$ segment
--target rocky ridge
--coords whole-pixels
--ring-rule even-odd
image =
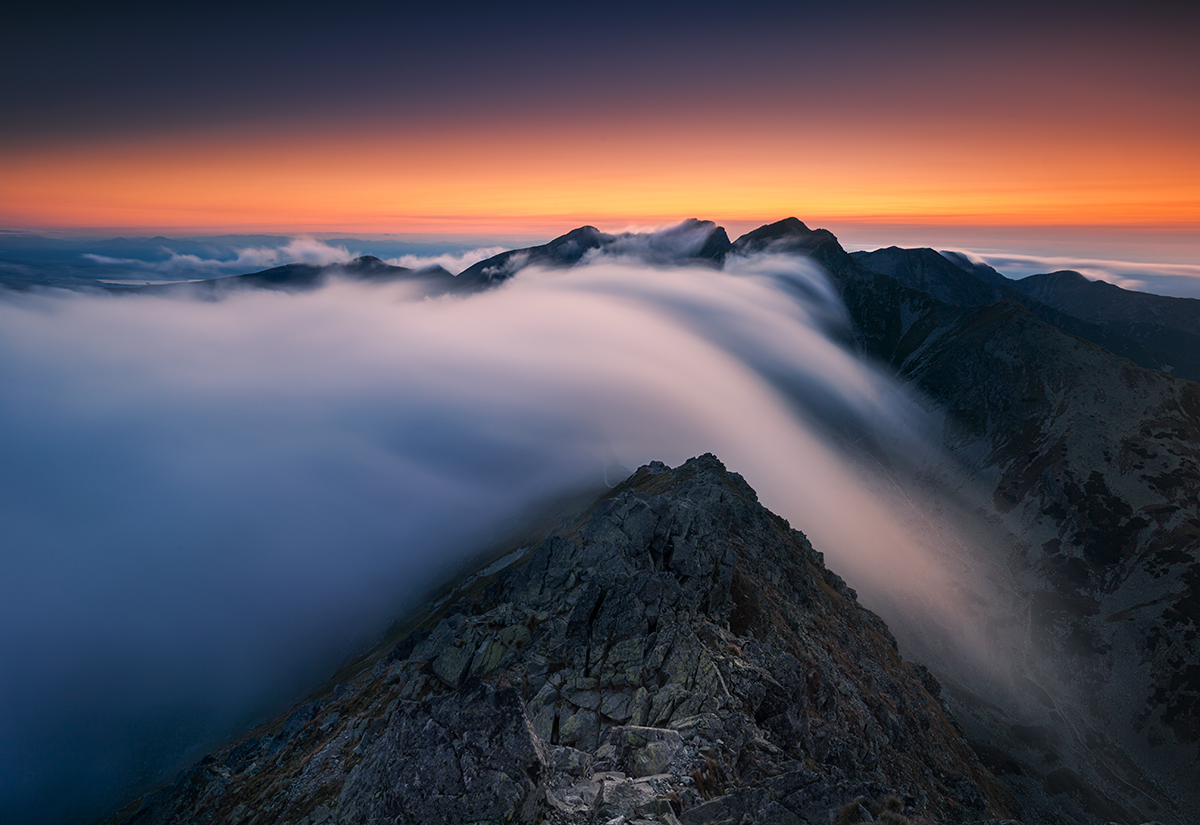
[[[1006,788],[982,765],[939,698],[939,684],[924,668],[903,661],[887,628],[825,564],[803,535],[760,505],[751,487],[710,455],[673,469],[651,463],[536,547],[525,548],[500,571],[470,579],[365,671],[245,739],[210,755],[172,784],[145,798],[110,822],[133,823],[555,823],[761,823],[826,825],[840,809],[840,822],[868,821],[886,807],[922,822],[975,822],[1011,815],[1016,804]]]
[[[1013,617],[1027,635],[1026,676],[1039,682],[1022,701],[1024,707],[1046,707],[1047,718],[1035,725],[1015,723],[976,699],[956,706],[962,719],[980,718],[974,733],[1024,757],[1043,778],[1069,767],[1093,810],[1128,821],[1118,799],[1165,817],[1173,799],[1187,807],[1182,822],[1200,810],[1187,779],[1199,757],[1200,696],[1197,679],[1200,572],[1200,385],[1138,366],[1045,320],[1020,301],[1004,299],[985,305],[955,305],[872,269],[846,253],[829,232],[809,230],[798,222],[774,224],[736,241],[734,249],[789,251],[810,255],[828,269],[854,320],[858,346],[919,388],[934,414],[944,417],[943,442],[970,480],[982,508],[1012,535],[1009,554],[993,562],[1016,580],[1021,595]],[[888,256],[911,266],[913,250],[892,250]],[[1079,726],[1073,732],[1062,725],[1063,711]]]

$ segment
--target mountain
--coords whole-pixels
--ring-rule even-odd
[[[1200,386],[1177,376],[1190,370],[1185,350],[1152,349],[1115,320],[1041,290],[1038,298],[986,267],[929,250],[890,249],[850,255],[832,233],[789,218],[730,240],[716,224],[692,220],[658,238],[580,228],[545,245],[503,253],[457,275],[455,288],[468,292],[501,285],[529,266],[567,268],[608,256],[716,266],[731,256],[765,253],[804,255],[822,266],[850,316],[847,344],[905,384],[933,422],[948,461],[912,470],[889,466],[898,489],[934,500],[940,514],[978,541],[983,576],[1002,596],[978,602],[973,618],[1012,659],[1007,673],[975,669],[898,613],[891,628],[937,677],[901,662],[882,622],[859,607],[804,540],[758,509],[745,483],[707,457],[672,472],[653,464],[535,550],[515,551],[503,573],[491,568],[412,621],[408,641],[375,653],[374,666],[193,769],[175,785],[142,802],[132,822],[200,821],[385,821],[465,820],[478,802],[483,822],[543,816],[547,822],[576,822],[582,816],[670,821],[828,822],[831,812],[861,796],[879,818],[889,793],[936,822],[1018,814],[1028,823],[1200,822],[1194,778],[1200,745]],[[426,807],[399,790],[419,782],[442,795]],[[669,670],[676,644],[698,653]],[[449,774],[426,762],[424,753],[446,754]],[[470,741],[507,756],[488,762]],[[686,604],[651,595],[684,593]],[[660,651],[664,632],[677,639]]]
[[[1006,284],[981,278],[976,272],[970,271],[933,249],[902,249],[894,246],[870,252],[851,252],[851,257],[869,269],[883,273],[912,288],[919,289],[946,303],[966,306],[990,304],[1013,296]]]
[[[1200,387],[1156,369],[1164,358],[1107,328],[1063,313],[976,269],[966,269],[932,250],[885,250],[883,255],[849,255],[831,233],[791,218],[749,232],[732,243],[724,255],[771,253],[806,255],[823,266],[852,316],[854,345],[914,387],[932,415],[943,421],[941,439],[955,461],[961,487],[936,494],[970,499],[1010,536],[993,560],[994,575],[1015,580],[1018,598],[995,622],[1013,627],[1027,668],[1013,694],[963,673],[958,709],[984,745],[1024,756],[1029,774],[1043,777],[1043,787],[1065,789],[1092,800],[1092,810],[1112,812],[1118,799],[1162,818],[1178,799],[1200,816],[1188,781],[1200,739],[1200,683],[1190,662],[1200,661],[1196,638],[1200,534],[1196,501],[1200,499]],[[954,672],[953,662],[933,662],[944,672]],[[1046,713],[1031,719],[1030,705],[1046,708]],[[890,271],[868,268],[863,259]]]
[[[1058,685],[1054,695],[1085,697],[1070,709],[1072,730],[1047,752],[1044,769],[1066,761],[1113,797],[1137,798],[1153,807],[1161,798],[1184,800],[1194,812],[1197,804],[1188,780],[1197,762],[1200,733],[1200,648],[1196,637],[1200,603],[1200,385],[1136,365],[1040,319],[1020,302],[1005,300],[985,306],[954,306],[864,266],[845,252],[831,235],[793,225],[734,242],[735,249],[806,250],[827,268],[854,319],[860,349],[882,360],[921,391],[931,411],[944,417],[943,442],[971,480],[980,503],[1013,537],[1009,557],[995,560],[1016,579],[1031,644],[1027,651],[1029,672],[1042,685]],[[1003,731],[1016,723],[993,717],[976,732],[1011,750],[1021,737]],[[960,718],[989,716],[982,701],[961,706]],[[1036,735],[1045,739],[1056,727],[1050,723]]]
[[[505,252],[476,263],[458,275],[467,288],[482,289],[505,280],[526,266],[535,265],[553,267],[571,266],[579,262],[589,251],[597,249],[612,241],[613,236],[605,234],[593,226],[583,226],[543,245]]]
[[[1100,322],[1115,322],[1128,321],[1159,325],[1168,329],[1194,334],[1200,327],[1200,299],[1168,297],[1128,290],[1107,282],[1090,280],[1077,272],[1067,270],[1030,276],[1012,283],[1016,288],[1048,305],[1079,318]]]
[[[1164,363],[1175,373],[1194,380],[1200,380],[1196,366],[1200,361],[1200,300],[1161,296],[1129,290],[1101,281],[1091,281],[1074,271],[1062,271],[1026,277],[1013,283],[1014,287],[1030,297],[1069,315],[1097,324],[1147,348],[1164,354]]]
[[[648,464],[536,546],[520,547],[465,581],[409,624],[415,626],[400,643],[376,651],[360,664],[360,672],[271,724],[205,758],[173,784],[146,798],[112,821],[147,825],[172,822],[437,823],[747,822],[770,823],[852,823],[902,811],[928,822],[963,822],[1008,815],[1016,806],[1012,796],[977,757],[939,698],[940,686],[927,670],[904,661],[883,621],[864,608],[803,535],[761,506],[745,481],[708,454],[672,470],[659,463]]]
[[[949,304],[960,306],[982,306],[1005,300],[1016,301],[1042,320],[1072,335],[1083,338],[1144,367],[1163,370],[1195,381],[1200,379],[1200,301],[1129,292],[1107,284],[1094,284],[1078,276],[1087,286],[1082,288],[1069,276],[1064,279],[1075,285],[1068,289],[1060,285],[1065,281],[1056,276],[1035,276],[1019,281],[1008,280],[987,265],[973,263],[963,256],[939,253],[931,249],[903,249],[892,247],[871,252],[850,253],[858,263]],[[1097,287],[1104,297],[1096,299],[1093,287]],[[1082,299],[1080,289],[1090,297]]]

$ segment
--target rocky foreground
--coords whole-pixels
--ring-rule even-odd
[[[177,780],[110,819],[115,823],[448,823],[747,823],[790,825],[867,822],[998,822],[1019,813],[1013,796],[980,762],[939,698],[939,684],[923,667],[903,661],[887,628],[824,563],[805,537],[761,506],[747,483],[708,454],[672,470],[658,462],[647,466],[538,546],[523,548],[462,583],[374,664],[255,734],[206,757]]]

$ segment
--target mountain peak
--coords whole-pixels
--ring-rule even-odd
[[[644,466],[535,547],[524,546],[458,584],[407,638],[380,651],[376,664],[296,710],[287,720],[204,759],[179,781],[138,803],[128,822],[196,821],[198,811],[244,812],[265,821],[283,821],[287,811],[317,809],[325,820],[355,825],[371,823],[549,822],[571,825],[608,821],[680,822],[829,822],[840,808],[905,799],[927,817],[949,822],[1004,814],[1014,806],[1010,795],[976,757],[937,696],[941,688],[927,672],[904,661],[883,621],[863,607],[802,534],[764,508],[746,481],[707,453],[673,469],[658,461]]]
[[[1081,273],[1074,270],[1058,270],[1046,274],[1043,276],[1033,275],[1028,277],[1042,277],[1048,279],[1053,279],[1062,282],[1075,283],[1079,284],[1093,282]]]

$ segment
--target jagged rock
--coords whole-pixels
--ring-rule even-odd
[[[633,776],[641,777],[664,773],[682,746],[683,740],[679,732],[674,730],[636,726],[615,726],[609,729],[607,741],[597,752],[598,759],[611,759]]]
[[[337,822],[341,825],[366,825],[376,822],[456,825],[469,822],[533,823],[541,806],[545,782],[551,763],[545,747],[533,732],[519,695],[511,688],[498,690],[485,683],[477,683],[472,690],[463,689],[419,703],[403,702],[389,714],[384,728],[366,748],[362,762],[349,773],[339,798]]]

